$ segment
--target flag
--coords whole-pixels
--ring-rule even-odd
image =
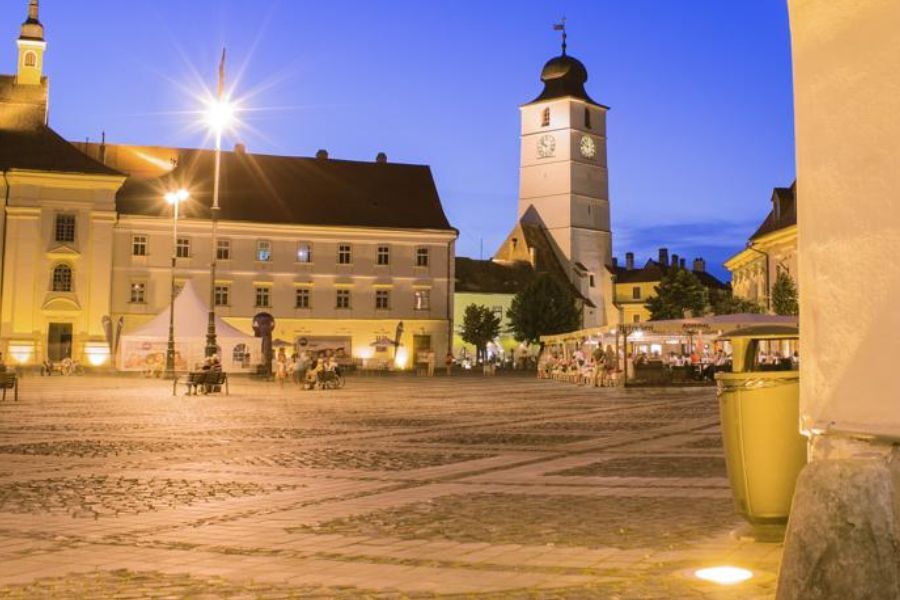
[[[223,50],[219,67],[218,80],[217,96],[220,100],[224,97],[225,79],[225,70],[226,50],[223,46]]]

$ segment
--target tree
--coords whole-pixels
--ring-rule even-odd
[[[799,310],[798,303],[798,294],[796,286],[790,274],[786,271],[779,271],[772,289],[772,308],[777,315],[790,315],[794,316],[798,315]]]
[[[730,290],[721,290],[711,294],[711,305],[713,313],[717,315],[736,314],[750,313],[755,314],[762,313],[764,309],[757,303],[751,300],[734,296]]]
[[[684,318],[687,311],[691,312],[693,316],[701,316],[706,313],[709,300],[709,291],[693,273],[685,269],[673,269],[663,277],[659,285],[655,287],[656,295],[648,299],[646,306],[651,314],[651,320],[678,319]]]
[[[578,329],[581,323],[581,315],[574,298],[568,287],[562,284],[556,278],[542,272],[515,296],[508,311],[512,331],[516,340],[539,344],[541,336],[561,333]]]
[[[476,360],[483,361],[485,357],[487,344],[498,336],[500,331],[500,318],[490,309],[483,305],[470,304],[465,309],[461,333],[462,339],[466,342],[472,344],[476,347]]]

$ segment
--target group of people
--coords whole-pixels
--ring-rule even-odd
[[[545,352],[541,357],[538,367],[538,378],[565,381],[579,385],[589,385],[595,387],[610,387],[618,385],[620,378],[619,359],[616,352],[611,345],[607,345],[605,351],[599,343],[591,352],[587,353],[580,348],[576,349],[570,357],[562,356],[557,352]]]
[[[318,351],[315,355],[305,350],[293,353],[288,357],[284,347],[280,347],[273,361],[273,371],[275,379],[282,388],[288,379],[307,390],[324,387],[324,383],[339,376],[339,365],[332,350]]]
[[[214,390],[218,376],[210,377],[209,374],[217,374],[222,372],[222,364],[220,358],[216,353],[211,356],[207,357],[201,362],[196,364],[194,370],[188,374],[187,385],[187,395],[197,395],[202,391],[203,394],[208,394]]]

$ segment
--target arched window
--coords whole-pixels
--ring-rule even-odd
[[[24,66],[32,68],[36,67],[37,63],[37,56],[35,52],[30,51],[25,53],[24,58]]]
[[[584,123],[586,128],[590,129],[591,127],[591,116],[590,109],[586,107],[584,109]]]
[[[542,110],[541,127],[545,127],[550,125],[550,108],[546,108]]]
[[[53,271],[52,282],[52,291],[57,292],[70,292],[72,289],[72,268],[65,264],[60,264],[55,267]]]

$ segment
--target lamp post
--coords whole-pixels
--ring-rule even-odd
[[[219,96],[210,105],[207,112],[207,123],[213,130],[215,141],[213,195],[211,207],[211,223],[212,231],[211,236],[210,293],[207,336],[206,337],[205,356],[210,357],[217,353],[217,338],[215,322],[215,284],[218,248],[217,243],[217,224],[219,212],[219,197],[221,162],[221,148],[223,131],[227,128],[233,119],[234,109],[222,95],[221,90]]]
[[[175,272],[177,256],[177,228],[180,204],[189,198],[189,193],[184,189],[179,189],[181,190],[165,193],[165,199],[167,203],[173,206],[173,241],[171,263],[170,306],[170,312],[166,360],[165,377],[169,379],[175,379],[175,355],[174,322],[175,279]]]

